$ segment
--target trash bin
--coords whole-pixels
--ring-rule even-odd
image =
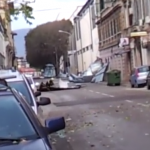
[[[121,72],[118,70],[112,70],[108,72],[107,73],[107,85],[112,86],[120,85],[121,83]]]

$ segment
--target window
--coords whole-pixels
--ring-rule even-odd
[[[28,87],[27,87],[25,82],[23,81],[16,81],[18,82],[14,81],[16,82],[8,82],[8,85],[13,88],[17,90],[18,92],[22,93],[23,97],[24,95],[26,99],[31,106],[33,106],[33,101],[29,92],[29,91]]]
[[[116,26],[117,28],[116,23],[116,19],[113,20],[114,33],[115,35],[117,33]]]
[[[91,16],[92,28],[94,29],[96,27],[95,18],[95,6],[93,4],[91,8],[92,18]]]
[[[0,126],[0,137],[7,138],[29,138],[33,136],[37,136],[37,134],[25,113],[20,105],[17,101],[14,96],[1,96],[0,105],[0,119],[1,117]]]
[[[100,0],[100,10],[101,12],[104,8],[104,2],[105,4],[104,0]]]
[[[77,20],[77,39],[78,41],[81,37],[81,31],[80,24],[80,20]]]
[[[113,22],[111,21],[110,25],[111,27],[111,31],[110,29],[111,33],[111,37],[113,34]]]

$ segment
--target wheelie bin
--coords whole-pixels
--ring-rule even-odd
[[[116,86],[121,84],[121,71],[117,70],[112,70],[108,72],[107,73],[107,85],[110,86]]]

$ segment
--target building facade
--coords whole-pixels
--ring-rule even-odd
[[[95,23],[95,5],[93,0],[88,0],[78,13],[76,17],[74,19],[74,23],[76,39],[77,58],[78,62],[78,72],[83,71],[87,69],[91,63],[95,61],[96,57],[99,56],[98,49],[98,32],[97,27]]]
[[[6,66],[11,67],[12,65],[12,59],[14,55],[14,47],[12,34],[11,29],[11,24],[9,20],[8,21],[8,16],[6,15],[9,15],[9,6],[7,2],[8,1],[2,0],[0,0],[0,20],[2,28],[3,28],[1,34],[2,32],[1,39],[2,41],[2,35],[3,37],[3,46],[4,56],[2,56],[4,60],[4,66]],[[11,4],[12,6],[12,3]]]
[[[109,61],[109,70],[111,70],[116,69],[121,71],[122,81],[128,81],[130,75],[131,69],[132,64],[131,66],[132,59],[131,50],[129,44],[129,37],[126,33],[126,29],[128,28],[128,20],[129,18],[126,13],[126,8],[123,0],[118,0],[113,2],[104,0],[97,0],[97,7],[96,5],[97,11],[97,16],[99,16],[97,20],[99,39],[99,46],[100,56],[102,59],[104,63]],[[127,39],[128,42],[124,46],[120,45],[120,41],[123,39]]]
[[[150,65],[150,8],[149,10],[150,5],[150,1],[148,0],[134,0],[130,2],[131,4],[132,23],[132,27],[130,27],[130,33],[132,34],[131,39],[132,37],[133,44],[134,58],[135,58],[134,62],[134,66],[145,65]]]
[[[71,72],[76,74],[78,71],[78,63],[77,59],[76,44],[75,30],[74,26],[70,34],[69,39],[69,44],[68,51],[69,49],[68,54],[68,56],[70,64],[70,70]],[[70,54],[69,56],[69,52],[73,52]]]

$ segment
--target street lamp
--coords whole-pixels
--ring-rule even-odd
[[[66,31],[61,30],[57,31],[60,33],[64,33],[67,34],[71,36],[71,33],[70,33]]]
[[[58,30],[59,33],[63,33],[69,35],[71,37],[71,36],[72,34],[66,31],[60,30]],[[69,73],[69,69],[68,66],[69,68],[68,63],[68,51],[67,53],[67,58],[66,63],[67,61],[67,65],[66,68],[67,66],[67,70]],[[73,45],[72,42],[73,44],[72,38],[71,39],[71,50],[73,50]]]

